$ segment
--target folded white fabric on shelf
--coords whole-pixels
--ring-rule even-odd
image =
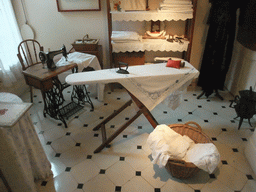
[[[141,41],[142,38],[141,37],[137,32],[131,31],[112,31],[112,33],[111,40],[116,41]]]
[[[163,0],[163,3],[178,3],[176,4],[181,3],[192,3],[192,1],[190,0]]]
[[[192,11],[192,8],[174,8],[164,7],[160,7],[160,10],[169,10],[169,12],[183,12]]]
[[[149,136],[147,140],[147,144],[148,144],[152,152],[152,156],[153,160],[152,162],[159,165],[159,167],[164,167],[166,164],[169,158],[179,159],[181,160],[185,155],[189,147],[194,144],[194,141],[192,140],[187,136],[183,136],[177,133],[170,128],[166,125],[162,124],[163,125],[158,125],[154,130]]]
[[[189,12],[193,11],[193,6],[191,1],[189,0],[164,0],[163,2],[159,4],[159,10],[161,11],[178,12]]]
[[[211,174],[215,169],[219,163],[220,161],[220,155],[216,147],[213,143],[198,143],[191,147],[187,152],[184,158],[185,161],[194,163],[198,168],[202,169],[207,172]]]
[[[169,3],[160,3],[160,7],[164,7],[162,6],[173,8],[192,8],[193,7],[192,4],[183,4]]]

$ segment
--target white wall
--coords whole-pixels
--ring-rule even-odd
[[[108,28],[107,19],[106,2],[105,0],[101,0],[101,11],[93,11],[71,12],[58,12],[57,7],[56,0],[23,0],[27,14],[28,23],[33,29],[35,33],[35,39],[39,41],[44,47],[46,52],[50,47],[50,50],[59,50],[63,44],[66,46],[67,50],[71,49],[71,44],[77,39],[82,39],[84,35],[89,34],[89,38],[100,39],[99,44],[103,45],[104,64],[105,66],[108,60],[105,58],[107,54],[106,50],[108,49],[108,38],[107,34]],[[20,28],[25,22],[25,19],[22,8],[21,0],[12,0],[13,5]]]
[[[201,62],[204,50],[205,44],[206,39],[208,31],[207,19],[209,14],[209,12],[211,5],[208,0],[198,0],[197,4],[196,21],[195,20],[194,34],[192,44],[192,48],[190,62],[192,65],[198,69],[200,69],[201,65]]]

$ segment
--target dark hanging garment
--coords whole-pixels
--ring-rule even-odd
[[[238,0],[210,0],[211,6],[210,12],[208,20],[209,27],[204,51],[201,66],[199,78],[198,85],[202,87],[203,91],[207,97],[215,91],[219,90],[223,90],[224,86],[226,75],[228,71],[231,60],[234,41],[236,29],[236,13],[239,6]]]
[[[247,48],[251,50],[256,51],[256,0],[243,0],[243,3],[241,4],[238,29],[237,37],[237,41],[241,44]]]

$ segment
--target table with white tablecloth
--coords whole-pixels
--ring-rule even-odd
[[[25,103],[19,102],[15,103],[11,102],[4,102],[0,101],[0,109],[2,112],[0,115],[0,168],[3,175],[5,179],[10,187],[12,191],[18,192],[22,192],[26,191],[31,192],[36,192],[35,180],[43,180],[47,178],[52,175],[51,166],[49,162],[36,132],[28,111],[32,105],[31,103]]]
[[[65,57],[61,57],[61,58],[56,64],[56,66],[64,66],[72,63],[76,63],[78,67],[78,72],[82,72],[84,68],[89,67],[93,68],[95,70],[101,70],[101,67],[99,62],[96,56],[91,54],[76,52],[72,52],[67,55],[67,62]],[[104,87],[104,85],[102,84],[93,83],[95,84],[91,85],[88,87],[88,91],[92,93],[92,94],[97,93],[98,99],[98,100],[103,101]]]
[[[154,128],[158,124],[150,112],[153,109],[160,103],[164,101],[168,96],[177,91],[183,90],[187,88],[193,79],[197,78],[199,74],[198,70],[194,68],[191,64],[185,61],[185,67],[179,69],[168,67],[166,67],[166,63],[132,66],[128,68],[129,74],[122,74],[115,72],[119,69],[114,68],[91,72],[86,73],[88,74],[80,73],[72,74],[66,77],[66,82],[70,84],[77,85],[96,83],[100,83],[104,84],[109,83],[120,83],[127,90],[131,97],[133,101],[137,105],[139,109],[136,115],[132,118],[124,125],[119,128],[114,134],[107,139],[104,129],[105,124],[115,116],[126,107],[132,103],[128,102],[122,107],[122,110],[114,112],[111,116],[94,128],[94,130],[101,129],[103,130],[103,144],[99,148],[95,150],[95,153],[100,151],[107,145],[130,124],[141,114],[143,113]]]

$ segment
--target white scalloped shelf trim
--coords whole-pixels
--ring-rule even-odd
[[[113,21],[151,21],[151,20],[155,21],[159,20],[162,21],[166,21],[164,20],[170,21],[174,20],[174,21],[192,19],[193,17],[193,9],[192,11],[187,13],[177,12],[160,12],[156,10],[152,11],[143,11],[119,12],[111,12]]]
[[[142,42],[134,42],[120,43],[116,43],[112,41],[112,52],[116,53],[123,52],[130,52],[149,51],[167,51],[180,52],[187,51],[189,43],[189,41],[184,41],[184,43],[182,44],[175,42],[172,43],[165,40],[153,39],[143,39]]]
[[[185,42],[181,44],[177,42],[174,42],[172,43],[165,40],[159,39],[143,39],[142,42],[138,41],[139,42],[116,43],[112,41],[112,48],[113,53],[126,52],[131,52],[136,51],[134,52],[145,51],[167,51],[180,52],[187,51],[188,49],[188,47],[189,41],[183,41]]]

